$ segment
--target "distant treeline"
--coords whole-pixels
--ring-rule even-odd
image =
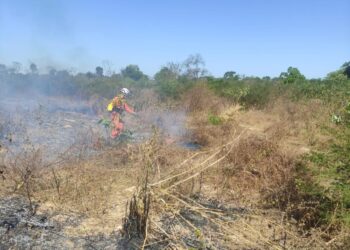
[[[30,64],[25,74],[20,63],[14,63],[10,66],[0,64],[0,90],[3,95],[40,93],[48,95],[62,95],[86,97],[97,95],[109,98],[113,96],[120,87],[139,88],[154,88],[161,98],[177,98],[188,89],[198,82],[204,82],[218,94],[241,104],[250,106],[263,107],[271,96],[287,89],[291,89],[295,98],[303,96],[312,97],[320,96],[325,97],[334,92],[334,88],[341,88],[349,84],[350,72],[350,62],[344,63],[339,70],[329,73],[325,79],[307,79],[297,68],[289,67],[286,72],[282,72],[279,77],[272,78],[268,77],[249,77],[240,75],[233,71],[228,71],[221,77],[213,77],[208,75],[204,61],[199,54],[189,56],[183,63],[169,63],[161,68],[153,77],[146,76],[137,65],[128,65],[118,73],[104,73],[104,67],[96,66],[95,72],[79,73],[73,73],[67,70],[58,70],[51,68],[45,73],[39,73],[36,63]]]

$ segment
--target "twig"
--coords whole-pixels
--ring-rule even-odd
[[[183,180],[179,181],[172,185],[166,188],[166,190],[167,190],[173,187],[185,182],[194,178],[207,169],[211,167],[216,165],[218,163],[225,159],[232,150],[235,144],[234,143],[238,141],[238,140],[241,136],[243,133],[243,132],[232,142],[231,143],[231,147],[227,153],[223,156],[217,160],[205,167],[199,170],[198,172]],[[185,171],[185,172],[181,174],[181,175],[185,173],[190,171]],[[216,155],[217,153],[213,154]],[[207,161],[209,158],[206,160]],[[199,167],[195,167],[197,168]],[[194,170],[195,168],[194,169],[191,170]],[[221,150],[220,151],[221,153]]]
[[[241,136],[246,130],[244,130],[239,136],[232,141],[226,144],[221,147],[213,154],[207,158],[207,159],[200,163],[196,166],[190,169],[175,175],[171,176],[167,178],[157,182],[149,185],[151,187],[159,185],[165,182],[173,179],[186,174],[193,171],[194,170],[199,168],[204,164],[213,158],[222,151],[222,149],[230,145],[235,143]]]
[[[141,250],[145,250],[144,249],[148,236],[148,223],[146,223],[145,230],[145,234],[143,244],[141,248]]]

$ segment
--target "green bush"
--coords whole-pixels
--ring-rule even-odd
[[[218,116],[211,114],[208,115],[208,120],[210,124],[214,125],[218,125],[222,124],[223,121],[222,118],[221,118]]]
[[[276,87],[276,83],[271,80],[265,80],[258,78],[247,78],[240,80],[236,78],[221,79],[217,79],[209,78],[208,81],[209,86],[219,95],[227,98],[232,101],[248,108],[251,107],[262,108],[266,106],[272,99],[272,95],[275,91]]]

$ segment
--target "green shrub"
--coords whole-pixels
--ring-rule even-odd
[[[222,118],[221,118],[218,116],[211,114],[209,114],[208,119],[209,123],[213,125],[218,125],[222,124],[223,121]]]

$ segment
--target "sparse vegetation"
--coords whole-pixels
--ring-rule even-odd
[[[111,234],[118,224],[128,241],[120,243],[131,248],[157,249],[169,246],[176,248],[213,249],[230,248],[233,244],[243,248],[312,248],[341,248],[349,244],[346,235],[349,231],[350,219],[350,82],[347,72],[347,64],[324,79],[307,80],[296,68],[291,67],[278,78],[243,77],[232,71],[226,72],[222,78],[207,77],[202,58],[198,55],[189,57],[183,64],[170,63],[159,71],[153,79],[147,76],[135,65],[129,65],[118,74],[106,76],[102,67],[98,66],[95,73],[77,74],[52,69],[49,74],[39,74],[37,66],[32,62],[29,73],[24,74],[4,65],[0,67],[0,86],[6,94],[19,87],[24,92],[34,90],[46,95],[59,97],[67,94],[94,100],[91,105],[105,105],[105,98],[111,98],[120,86],[127,86],[133,90],[135,107],[152,128],[154,136],[132,143],[127,140],[116,145],[91,132],[78,135],[76,144],[62,157],[53,164],[45,162],[36,148],[16,154],[1,153],[1,196],[24,195],[32,208],[49,206],[53,210],[83,214],[87,218],[82,227],[70,228],[69,232],[75,235],[98,232]],[[183,125],[186,133],[174,136],[161,129],[166,126],[160,117],[161,111],[180,111],[187,115]],[[196,152],[178,145],[186,140],[202,146]],[[0,141],[8,143],[8,132],[0,119]],[[89,155],[89,148],[98,148],[96,155]],[[128,201],[127,213],[121,224]],[[140,126],[139,132],[146,130]]]

